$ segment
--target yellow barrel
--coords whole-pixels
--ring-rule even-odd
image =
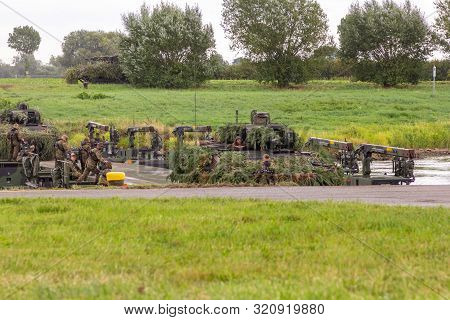
[[[114,186],[122,186],[124,185],[126,176],[125,173],[121,172],[110,172],[108,173],[107,173],[106,177],[109,184],[109,185]]]

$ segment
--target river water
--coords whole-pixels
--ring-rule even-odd
[[[435,157],[423,159],[415,160],[415,171],[416,181],[411,185],[450,185],[450,156],[444,157]],[[374,175],[392,174],[392,161],[374,161],[372,164],[372,170]]]

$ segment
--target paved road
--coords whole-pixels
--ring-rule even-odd
[[[186,198],[195,197],[228,197],[238,199],[250,198],[255,199],[268,199],[285,201],[300,200],[312,200],[323,201],[327,200],[344,201],[358,201],[371,203],[395,205],[436,206],[450,207],[450,186],[362,186],[358,187],[265,187],[251,188],[247,187],[237,188],[226,187],[222,188],[171,189],[125,190],[121,189],[113,190],[70,190],[0,191],[0,198],[23,197],[31,198],[40,197],[63,198],[109,198],[113,197],[128,198],[151,198],[166,197]]]

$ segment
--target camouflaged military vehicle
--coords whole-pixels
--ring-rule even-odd
[[[0,188],[4,188],[23,187],[27,186],[27,175],[25,171],[24,165],[20,162],[4,161],[0,161]],[[52,180],[51,169],[41,167],[35,179],[35,183],[32,187],[45,187],[49,188],[52,187]]]
[[[236,123],[218,128],[218,134],[220,143],[224,144],[225,148],[232,151],[244,151],[255,154],[256,159],[260,157],[261,153],[280,154],[284,154],[295,153],[298,141],[298,137],[296,133],[285,125],[277,123],[272,123],[269,112],[260,112],[253,110],[250,117],[251,122],[248,124],[240,124],[238,120],[238,114],[236,114]]]
[[[10,125],[17,124],[26,129],[32,131],[44,131],[48,129],[48,127],[42,124],[41,116],[40,112],[35,109],[31,109],[28,104],[21,102],[23,103],[19,103],[15,109],[5,110],[0,116],[0,120],[2,124],[8,124]]]

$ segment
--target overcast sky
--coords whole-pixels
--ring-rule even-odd
[[[62,41],[65,35],[72,31],[81,29],[113,31],[122,30],[121,14],[137,11],[144,2],[143,0],[73,0],[69,1],[63,0],[0,0],[0,60],[11,63],[13,57],[16,53],[7,46],[8,36],[15,26],[31,24],[22,17],[8,9],[5,4],[11,7],[50,34],[51,36],[34,26],[40,33],[42,38],[40,48],[36,54],[36,58],[47,63],[51,55],[59,55],[61,51],[61,44],[58,40]],[[184,7],[185,3],[193,4],[197,3],[202,10],[204,22],[212,23],[215,33],[217,51],[230,61],[240,54],[229,50],[229,44],[220,25],[221,19],[221,6],[222,0],[198,0],[194,1],[178,0],[171,0],[175,3]],[[318,0],[328,16],[331,35],[336,35],[338,26],[342,17],[346,14],[351,3],[357,0]],[[412,0],[412,2],[421,8],[431,23],[434,18],[433,0]],[[158,0],[146,0],[147,4],[151,5],[161,2]]]

